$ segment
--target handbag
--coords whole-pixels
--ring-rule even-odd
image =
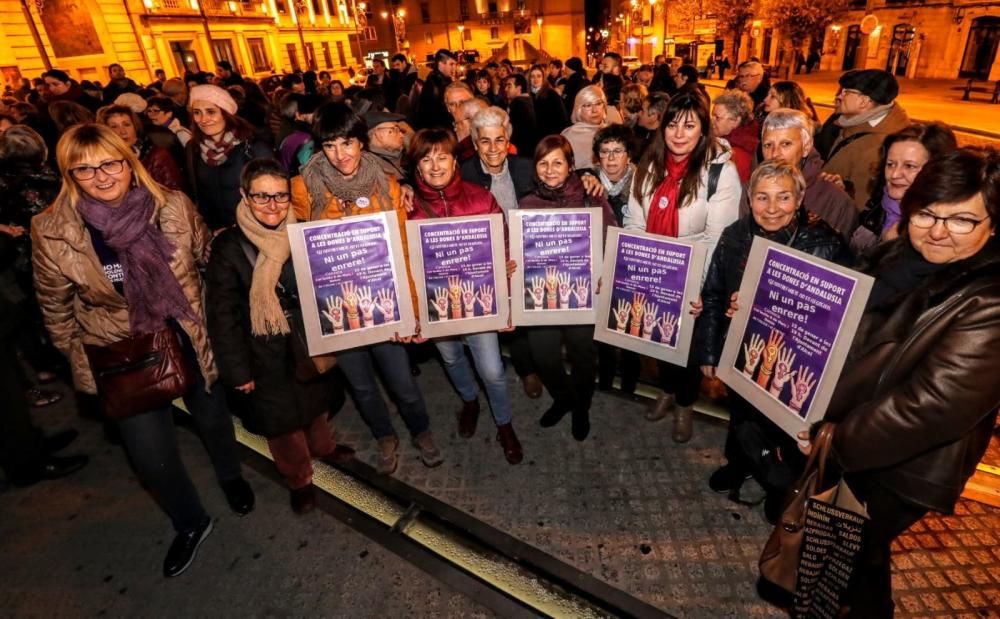
[[[165,406],[186,393],[196,384],[195,370],[184,354],[176,332],[169,325],[153,334],[137,334],[104,346],[84,344],[84,348],[96,382],[103,412],[106,417],[116,421]]]
[[[818,492],[824,478],[826,463],[832,442],[833,424],[826,423],[821,426],[804,470],[774,530],[765,545],[759,560],[759,570],[763,579],[795,596],[794,617],[837,617],[840,605],[840,596],[846,588],[855,556],[860,548],[861,529],[868,512],[842,479],[826,491]]]

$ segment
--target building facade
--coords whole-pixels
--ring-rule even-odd
[[[49,67],[63,69],[76,79],[108,80],[107,65],[119,62],[137,82],[152,82],[154,70],[163,68],[169,76],[181,76],[187,70],[214,71],[217,60],[227,60],[244,75],[258,77],[300,69],[328,70],[338,78],[345,79],[348,68],[361,66],[370,35],[363,12],[354,0],[268,0],[257,1],[215,0],[1,0],[0,5],[0,69],[6,82],[17,88],[19,77],[35,78]]]

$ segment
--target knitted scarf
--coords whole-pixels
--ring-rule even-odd
[[[78,201],[77,210],[86,222],[100,232],[108,246],[116,252],[124,273],[124,294],[128,307],[130,327],[133,333],[151,334],[163,329],[167,319],[200,321],[169,266],[177,247],[151,222],[155,209],[154,197],[146,188],[132,188],[118,207],[110,207],[85,195]]]
[[[603,169],[598,168],[598,177],[607,192],[609,198],[616,197],[624,191],[627,192],[631,186],[631,182],[635,169],[635,165],[630,163],[624,175],[617,181],[611,181]]]
[[[251,333],[257,336],[290,334],[290,328],[275,290],[284,265],[290,256],[290,245],[286,230],[287,225],[295,222],[294,210],[289,207],[286,219],[274,229],[266,227],[256,219],[249,204],[244,200],[238,204],[236,211],[237,225],[251,243],[259,250],[253,272],[250,294],[250,307]]]
[[[200,143],[200,151],[201,157],[206,164],[210,166],[215,167],[225,163],[231,152],[240,142],[232,131],[226,131],[219,140],[205,136]]]
[[[392,208],[392,202],[386,173],[395,175],[395,171],[389,163],[371,152],[363,151],[361,161],[353,177],[347,178],[334,166],[330,163],[324,152],[320,151],[315,154],[300,171],[310,196],[312,219],[318,219],[326,207],[330,195],[339,200],[346,215],[354,215],[354,205],[360,197],[376,201],[384,208]]]
[[[646,231],[665,236],[676,238],[679,234],[679,214],[680,186],[686,173],[690,159],[689,155],[680,161],[676,161],[668,154],[666,165],[666,175],[654,193],[648,209]]]
[[[840,116],[833,122],[838,126],[845,128],[859,126],[881,115],[884,118],[892,109],[894,103],[883,105],[879,105],[874,107],[868,111],[851,117]]]
[[[889,197],[888,188],[884,188],[881,205],[885,214],[885,217],[881,234],[885,234],[890,229],[895,227],[901,219],[901,208],[900,201]]]

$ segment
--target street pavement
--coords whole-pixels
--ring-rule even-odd
[[[135,481],[121,448],[105,442],[98,424],[76,419],[70,405],[61,404],[36,412],[38,423],[51,431],[75,424],[83,435],[67,452],[87,452],[94,460],[75,476],[0,494],[0,615],[22,617],[302,617],[490,617],[491,613],[322,512],[296,518],[289,510],[285,488],[245,467],[246,476],[257,493],[257,509],[242,520],[228,511],[203,449],[187,429],[180,432],[183,457],[217,526],[194,565],[180,578],[164,580],[160,564],[172,536],[168,522]],[[536,424],[549,399],[527,400],[512,372],[507,376],[515,407],[514,423],[526,451],[523,464],[508,466],[496,441],[486,402],[475,438],[458,438],[453,415],[460,402],[436,361],[428,361],[419,380],[428,400],[433,430],[446,459],[442,467],[426,470],[405,438],[397,478],[675,616],[702,618],[783,617],[755,594],[757,556],[770,529],[758,508],[735,504],[707,489],[706,478],[722,462],[723,424],[697,415],[694,440],[679,446],[669,439],[669,423],[650,424],[641,417],[646,403],[611,393],[596,394],[591,437],[579,444],[570,437],[568,418],[556,428],[544,430]],[[962,500],[954,516],[928,516],[899,539],[894,557],[898,617],[1000,617],[1000,510]],[[333,419],[339,440],[357,447],[359,459],[375,464],[375,442],[350,403]],[[750,481],[747,494],[760,493]]]
[[[971,101],[961,101],[962,91],[957,89],[965,86],[966,80],[928,79],[915,79],[899,78],[900,94],[897,100],[912,119],[927,121],[943,121],[955,127],[991,134],[996,138],[979,140],[963,135],[965,144],[994,143],[1000,139],[1000,104],[989,104],[993,86],[989,85],[990,93],[973,93]],[[819,106],[818,111],[823,119],[831,112],[841,72],[827,71],[793,75],[790,78],[799,83],[813,102]],[[724,87],[725,81],[710,79],[705,83],[718,88]]]

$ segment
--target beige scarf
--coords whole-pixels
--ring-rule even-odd
[[[286,219],[275,229],[267,228],[256,219],[249,204],[244,200],[237,206],[236,217],[238,226],[249,240],[259,250],[253,273],[250,294],[250,307],[251,331],[253,335],[282,335],[290,333],[290,328],[275,290],[284,265],[290,256],[290,245],[286,231],[287,225],[296,223],[293,209],[289,208]]]

